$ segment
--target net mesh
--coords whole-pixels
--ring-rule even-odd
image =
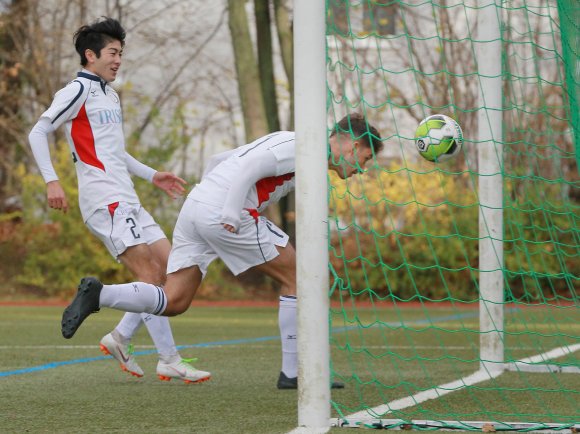
[[[478,104],[482,78],[476,62],[477,16],[483,7],[474,1],[327,1],[327,63],[328,109],[331,126],[348,113],[362,113],[381,133],[385,148],[365,173],[345,181],[329,177],[329,225],[332,376],[347,386],[332,395],[333,416],[348,426],[482,429],[482,423],[491,423],[494,430],[566,429],[580,423],[580,385],[578,301],[580,262],[578,145],[578,49],[578,2],[548,0],[491,2],[501,23],[501,76],[503,137],[497,139],[503,184],[503,319],[496,328],[504,354],[497,373],[482,369],[480,318],[478,188],[482,175],[478,167],[478,112],[485,108]],[[453,117],[462,125],[465,143],[458,157],[443,163],[432,164],[419,156],[412,137],[420,119],[437,112]]]

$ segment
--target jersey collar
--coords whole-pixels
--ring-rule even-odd
[[[102,89],[105,94],[106,92],[106,87],[107,83],[98,76],[89,72],[88,70],[83,69],[83,70],[77,73],[77,77],[80,77],[99,82]]]

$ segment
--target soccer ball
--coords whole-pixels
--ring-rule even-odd
[[[455,157],[460,151],[463,144],[463,134],[461,128],[457,122],[448,116],[440,114],[436,114],[425,118],[418,126],[415,133],[415,143],[420,155],[429,161],[434,162],[441,162]]]

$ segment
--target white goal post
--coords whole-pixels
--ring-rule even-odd
[[[296,240],[297,262],[298,344],[299,363],[298,386],[298,426],[326,431],[330,425],[329,354],[328,242],[327,173],[326,78],[325,1],[294,0],[294,52],[296,163]]]
[[[504,353],[504,333],[503,237],[503,209],[502,148],[503,137],[502,130],[502,74],[500,17],[497,16],[496,0],[480,0],[477,5],[481,8],[477,14],[478,36],[475,44],[475,54],[480,78],[478,124],[478,160],[479,174],[478,178],[479,210],[479,265],[480,273],[479,282],[480,300],[479,304],[480,330],[480,351],[481,369],[487,372],[503,371]]]

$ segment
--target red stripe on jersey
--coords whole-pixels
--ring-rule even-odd
[[[112,218],[114,215],[115,211],[117,208],[119,204],[119,202],[115,202],[108,205],[108,209],[111,216]]]
[[[256,222],[258,221],[259,215],[258,211],[256,209],[252,209],[246,208],[246,209],[252,218],[253,217]]]
[[[80,160],[86,164],[105,171],[104,165],[98,158],[96,154],[95,143],[91,126],[85,108],[85,104],[83,104],[76,118],[72,122],[71,134],[74,145]]]
[[[285,182],[293,178],[295,174],[293,172],[282,175],[260,179],[256,184],[257,193],[258,197],[258,207],[264,202],[268,200],[272,192],[274,192],[277,187],[282,185]]]

